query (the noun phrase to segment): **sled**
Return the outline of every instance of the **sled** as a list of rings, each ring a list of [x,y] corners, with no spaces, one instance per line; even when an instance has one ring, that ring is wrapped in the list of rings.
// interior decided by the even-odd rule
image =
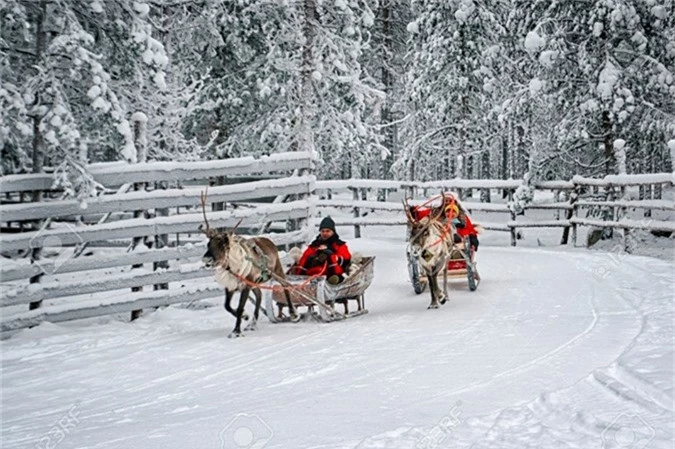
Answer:
[[[468,285],[470,291],[475,291],[478,287],[480,280],[475,261],[475,253],[472,248],[468,252],[465,248],[471,248],[467,237],[466,237],[459,243],[454,245],[447,262],[448,272],[448,278],[459,278],[466,277]],[[410,245],[406,249],[406,255],[408,263],[408,271],[410,280],[416,294],[421,294],[427,287],[428,283],[426,275],[423,270],[419,265],[416,258],[412,255]],[[439,276],[444,275],[441,269]]]
[[[365,291],[371,284],[374,274],[374,257],[362,257],[359,263],[353,264],[343,282],[335,285],[328,283],[326,276],[316,276],[286,275],[286,282],[274,280],[268,282],[268,286],[277,287],[267,291],[265,295],[265,311],[270,321],[274,323],[290,321],[290,317],[287,313],[287,300],[283,289],[288,289],[291,299],[301,319],[314,319],[324,322],[329,322],[345,319],[369,313],[365,306]],[[357,310],[350,313],[349,308],[350,301],[355,302]],[[344,308],[343,313],[336,309],[336,304],[342,304]]]

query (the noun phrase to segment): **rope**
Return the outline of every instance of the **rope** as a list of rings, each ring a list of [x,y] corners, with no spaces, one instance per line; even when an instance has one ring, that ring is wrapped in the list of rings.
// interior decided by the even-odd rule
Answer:
[[[321,272],[318,274],[309,276],[306,280],[299,284],[284,286],[280,285],[270,286],[260,283],[252,281],[236,273],[232,272],[230,273],[243,283],[250,287],[255,288],[266,290],[278,291],[293,290],[299,290],[305,287],[315,279],[323,275],[327,267],[327,262],[325,262]],[[251,260],[250,261],[255,265],[255,261]],[[265,271],[270,272],[268,271],[265,266]],[[258,266],[259,270],[262,268]]]
[[[438,240],[431,244],[426,247],[429,248],[437,245],[444,241],[451,230],[452,228],[452,223],[449,219],[446,225]]]

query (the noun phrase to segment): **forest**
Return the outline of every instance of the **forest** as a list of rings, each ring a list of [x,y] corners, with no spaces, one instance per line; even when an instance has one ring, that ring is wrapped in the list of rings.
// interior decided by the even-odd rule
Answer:
[[[671,171],[675,132],[675,7],[670,0],[53,0],[0,0],[0,145],[2,149],[2,174],[54,171],[66,190],[77,196],[95,195],[99,187],[87,172],[87,165],[103,161],[206,160],[304,150],[316,155],[316,175],[322,179],[358,178],[419,180],[489,178],[569,179],[572,175],[599,176],[615,173],[649,173]]]

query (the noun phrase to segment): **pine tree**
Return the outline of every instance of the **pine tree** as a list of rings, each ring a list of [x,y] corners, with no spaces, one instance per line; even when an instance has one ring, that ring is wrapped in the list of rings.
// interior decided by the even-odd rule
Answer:
[[[55,166],[59,182],[67,194],[85,196],[92,194],[97,187],[84,168],[95,148],[111,148],[121,159],[133,161],[136,157],[131,126],[128,120],[138,91],[129,87],[150,84],[164,88],[163,66],[167,64],[162,45],[151,36],[151,27],[148,20],[149,5],[141,1],[56,0],[32,2],[10,0],[2,4],[0,15],[7,24],[1,31],[3,54],[0,75],[3,79],[2,104],[3,151],[13,151],[17,160],[28,161],[34,173],[41,171],[44,164]]]

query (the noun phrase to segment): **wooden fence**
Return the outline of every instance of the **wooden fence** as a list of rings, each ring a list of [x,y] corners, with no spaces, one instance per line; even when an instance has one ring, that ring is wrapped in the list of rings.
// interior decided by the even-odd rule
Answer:
[[[134,318],[140,310],[222,296],[222,289],[213,281],[210,271],[203,268],[199,257],[204,253],[204,238],[196,232],[203,219],[199,198],[204,187],[209,184],[208,201],[213,205],[208,217],[212,227],[232,227],[242,218],[241,227],[252,233],[265,233],[280,246],[306,242],[314,232],[306,225],[316,208],[349,210],[351,217],[334,217],[337,225],[353,225],[358,238],[362,226],[406,224],[400,200],[403,196],[419,202],[444,190],[457,191],[469,212],[485,212],[504,219],[480,222],[488,230],[509,231],[514,247],[520,228],[555,227],[563,231],[562,243],[567,243],[568,233],[576,246],[579,225],[622,229],[626,238],[633,229],[675,232],[674,221],[650,217],[652,211],[675,211],[674,203],[660,198],[629,198],[630,188],[660,192],[673,186],[673,174],[607,176],[601,180],[577,177],[569,181],[549,181],[532,184],[534,191],[552,191],[553,202],[527,204],[521,217],[512,205],[515,191],[521,186],[521,180],[454,180],[419,183],[377,180],[316,181],[309,173],[312,157],[303,153],[286,153],[258,159],[250,158],[188,163],[159,162],[130,165],[119,163],[91,165],[87,170],[111,193],[87,200],[86,206],[77,200],[59,200],[51,175],[13,175],[0,178],[0,191],[5,199],[0,211],[4,233],[0,234],[0,249],[15,260],[4,259],[0,269],[2,320],[0,330],[5,333],[47,321],[55,322],[130,312]],[[482,202],[473,200],[473,191],[503,192],[503,202]],[[554,211],[555,217],[549,220],[530,219],[526,212],[537,209]],[[44,191],[49,199],[39,203],[20,203],[34,191]],[[88,254],[82,250],[91,244],[115,246]],[[227,178],[258,177],[246,182],[227,184]],[[644,209],[643,217],[629,217],[628,210]],[[365,215],[370,211],[390,212],[374,217]],[[29,257],[40,252],[44,255],[30,263]],[[317,202],[308,197],[316,193],[322,196]],[[26,233],[31,223],[40,224]],[[126,252],[120,250],[120,245],[129,247]],[[277,232],[269,232],[278,223]]]
[[[575,177],[569,181],[550,181],[536,182],[530,187],[535,191],[550,191],[554,199],[563,196],[568,200],[542,203],[533,202],[523,206],[523,218],[513,206],[514,193],[523,183],[519,180],[464,180],[460,179],[428,182],[407,182],[357,179],[329,181],[317,181],[315,190],[323,196],[316,204],[320,209],[335,208],[352,210],[352,218],[336,218],[336,224],[354,226],[355,237],[359,237],[363,226],[384,225],[403,225],[407,222],[402,210],[401,201],[385,201],[394,193],[412,200],[423,200],[444,190],[457,192],[470,213],[481,212],[508,214],[508,218],[502,221],[488,222],[481,221],[481,225],[488,230],[511,232],[511,246],[516,246],[519,228],[562,228],[561,244],[568,244],[567,233],[572,230],[572,244],[577,245],[577,230],[579,226],[587,226],[622,229],[627,238],[631,229],[640,229],[675,233],[675,222],[668,220],[660,220],[651,217],[651,210],[675,211],[675,202],[659,199],[625,200],[628,187],[639,187],[641,192],[646,187],[659,186],[649,191],[661,192],[673,187],[674,175],[670,173],[636,175],[611,175],[601,179]],[[472,201],[472,190],[501,190],[506,202],[497,203]],[[549,220],[527,220],[524,212],[530,210],[555,210],[557,218]],[[582,210],[604,209],[603,220],[581,217]],[[628,218],[628,209],[645,209],[647,217],[639,220]],[[391,217],[382,216],[373,218],[362,215],[368,211],[384,211],[397,213]],[[351,199],[332,199],[333,193],[348,192]]]
[[[314,177],[308,174],[312,162],[309,154],[295,152],[264,157],[188,163],[158,162],[129,165],[117,163],[92,165],[88,168],[96,181],[113,193],[89,199],[85,205],[76,200],[48,200],[38,203],[22,203],[16,200],[26,197],[25,192],[42,191],[47,199],[60,194],[51,175],[13,175],[0,178],[0,190],[5,198],[0,214],[4,232],[0,236],[0,247],[4,255],[12,255],[15,260],[4,259],[0,270],[2,319],[1,328],[2,333],[34,325],[42,321],[57,322],[132,311],[132,319],[143,309],[221,296],[223,290],[213,280],[211,272],[203,268],[201,262],[205,240],[197,228],[203,221],[200,199],[201,192],[210,184],[207,201],[214,207],[207,213],[211,227],[232,227],[242,219],[240,228],[258,234],[278,222],[277,231],[266,233],[279,246],[306,242],[309,234],[308,219],[313,214],[314,206],[308,197],[314,190]],[[89,255],[81,249],[88,244],[123,243],[129,251],[112,248]],[[246,177],[273,177],[234,184],[224,184],[228,179]],[[142,185],[142,190],[130,191],[119,186]],[[86,217],[94,217],[92,226],[82,224]],[[30,257],[36,250],[43,255],[31,262]],[[22,232],[32,223],[40,224],[28,232]],[[301,223],[292,230],[288,223]]]

